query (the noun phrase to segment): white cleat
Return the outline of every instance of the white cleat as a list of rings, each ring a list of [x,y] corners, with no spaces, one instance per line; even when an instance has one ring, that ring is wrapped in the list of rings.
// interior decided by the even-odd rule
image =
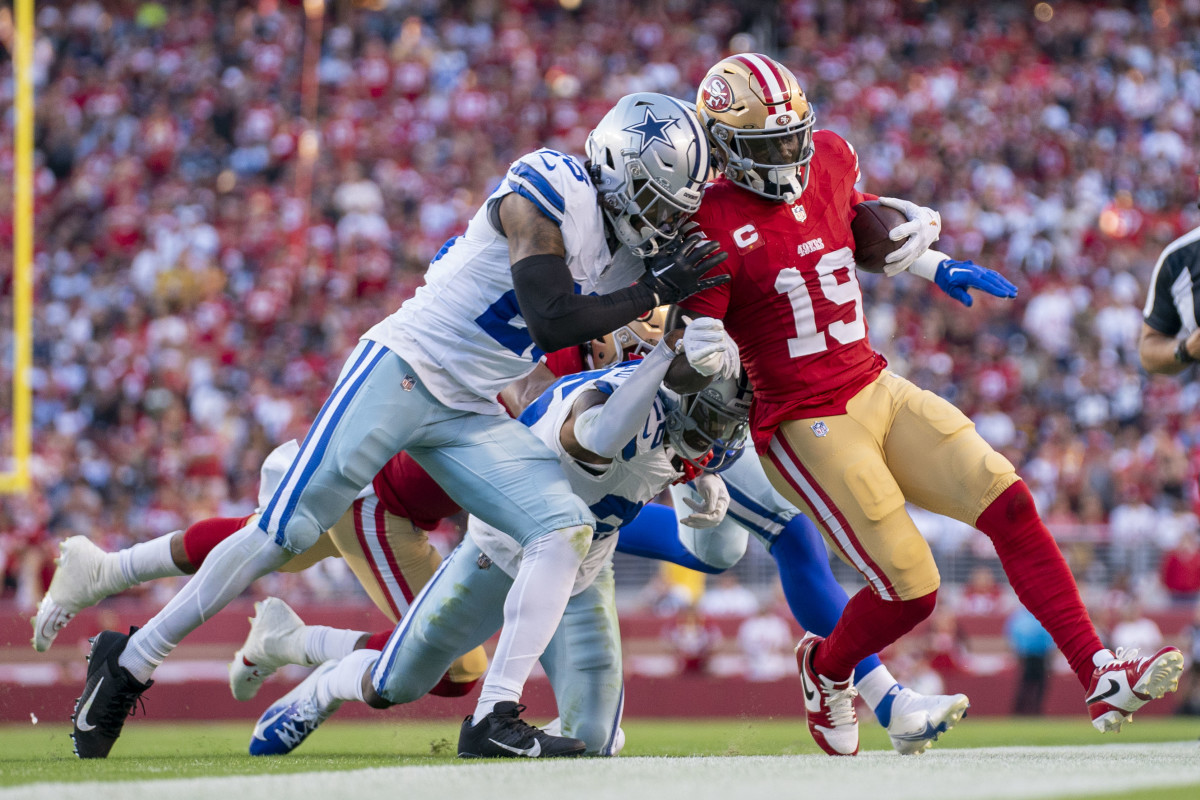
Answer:
[[[1086,701],[1094,727],[1102,733],[1120,731],[1122,724],[1133,721],[1133,713],[1147,703],[1177,689],[1183,669],[1184,657],[1176,647],[1165,647],[1150,656],[1138,658],[1138,649],[1119,648],[1111,661],[1095,669],[1091,681]]]
[[[893,700],[890,722],[886,729],[894,749],[901,755],[920,754],[930,748],[940,735],[948,731],[966,715],[970,704],[968,697],[962,694],[946,695],[922,695],[906,687],[898,691]]]
[[[796,656],[805,703],[808,728],[814,740],[823,751],[833,756],[854,756],[859,752],[859,732],[857,715],[853,704],[859,692],[853,687],[853,677],[837,682],[816,673],[812,665],[813,656],[816,646],[825,639],[809,633],[802,638],[796,649]]]
[[[60,542],[60,555],[56,560],[57,567],[47,591],[39,604],[36,616],[31,620],[34,631],[32,642],[35,651],[44,652],[50,648],[58,634],[80,610],[94,605],[109,596],[127,588],[107,558],[108,554],[84,536],[77,535]]]
[[[235,654],[229,666],[230,686],[233,697],[239,701],[252,700],[266,679],[282,666],[289,664],[309,665],[304,654],[303,620],[282,600],[272,597],[255,603],[256,616],[250,619],[251,630],[243,646]]]

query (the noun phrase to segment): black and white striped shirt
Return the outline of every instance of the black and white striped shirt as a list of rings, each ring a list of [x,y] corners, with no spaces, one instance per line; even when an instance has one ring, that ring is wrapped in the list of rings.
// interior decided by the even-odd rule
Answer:
[[[1143,314],[1145,324],[1157,331],[1168,336],[1187,335],[1200,328],[1200,320],[1197,316],[1200,311],[1200,226],[1190,231],[1168,245],[1161,254],[1155,266]]]

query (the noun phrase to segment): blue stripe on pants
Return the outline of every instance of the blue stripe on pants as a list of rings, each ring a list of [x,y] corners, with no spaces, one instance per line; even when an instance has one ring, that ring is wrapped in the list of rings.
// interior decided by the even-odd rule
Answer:
[[[275,527],[274,541],[282,547],[285,539],[284,533],[302,493],[323,459],[334,431],[366,379],[388,350],[373,342],[368,342],[344,380],[336,386],[311,426],[297,455],[260,520],[260,528],[268,533],[280,500],[287,497]],[[288,487],[296,469],[303,461],[304,465],[295,486]],[[313,449],[308,450],[311,442]]]

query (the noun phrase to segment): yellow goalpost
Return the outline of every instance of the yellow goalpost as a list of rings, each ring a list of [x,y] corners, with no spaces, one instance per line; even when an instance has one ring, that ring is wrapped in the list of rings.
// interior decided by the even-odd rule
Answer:
[[[32,71],[34,41],[33,0],[17,0],[14,4],[13,69],[15,92],[15,134],[13,188],[14,238],[13,253],[13,293],[14,315],[13,333],[12,438],[12,469],[0,473],[0,493],[26,492],[30,484],[29,466],[32,428],[30,375],[32,358],[32,255],[33,189],[32,157],[34,113]]]

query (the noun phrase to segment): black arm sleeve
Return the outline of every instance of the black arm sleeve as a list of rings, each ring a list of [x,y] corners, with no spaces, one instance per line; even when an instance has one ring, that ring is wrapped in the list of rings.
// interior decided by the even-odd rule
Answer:
[[[551,352],[598,338],[626,324],[655,307],[656,299],[653,292],[644,285],[636,284],[602,296],[576,295],[569,269],[562,256],[541,254],[524,258],[512,265],[513,284],[520,310],[534,343],[545,352]]]
[[[1180,332],[1184,324],[1172,290],[1174,284],[1183,272],[1188,271],[1188,266],[1181,250],[1176,251],[1163,257],[1163,262],[1155,272],[1144,314],[1144,321],[1150,327],[1166,336],[1174,336]],[[1192,298],[1196,293],[1196,284],[1193,280],[1192,289]]]

